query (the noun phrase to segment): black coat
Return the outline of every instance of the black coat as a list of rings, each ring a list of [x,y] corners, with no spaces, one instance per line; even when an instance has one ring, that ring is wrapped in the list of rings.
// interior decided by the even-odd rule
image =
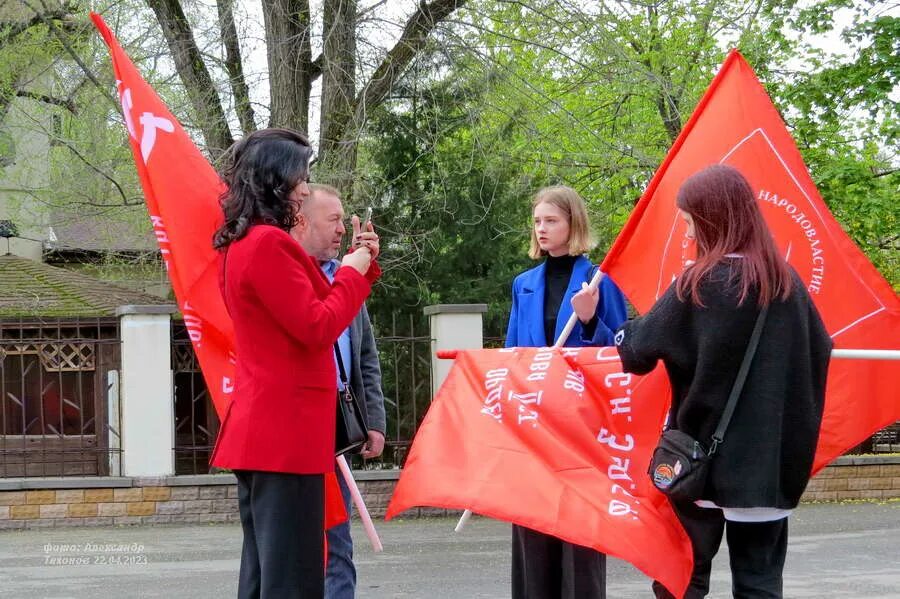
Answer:
[[[702,499],[712,500],[721,507],[767,507],[787,509],[796,507],[809,479],[822,418],[827,370],[832,342],[800,278],[793,272],[794,287],[787,301],[776,300],[771,304],[760,342],[731,423],[711,464],[707,487]],[[664,362],[673,389],[673,426],[709,446],[735,379],[759,311],[755,291],[739,306],[737,288],[726,258],[699,285],[704,307],[695,306],[689,298],[679,302],[673,284],[646,315],[624,324],[616,338],[625,371],[643,374],[652,370],[660,359]]]

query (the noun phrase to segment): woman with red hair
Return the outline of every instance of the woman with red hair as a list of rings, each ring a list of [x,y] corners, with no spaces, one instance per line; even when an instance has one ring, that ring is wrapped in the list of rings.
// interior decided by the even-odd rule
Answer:
[[[779,254],[747,180],[736,168],[715,164],[688,178],[678,192],[677,207],[687,226],[687,237],[696,243],[697,256],[646,315],[622,325],[615,337],[625,371],[648,373],[662,359],[672,386],[672,406],[667,427],[683,432],[708,447],[721,418],[761,311],[766,308],[758,344],[724,439],[712,455],[705,487],[697,501],[672,501],[673,507],[692,541],[695,567],[685,599],[704,598],[709,590],[711,564],[725,533],[728,541],[734,598],[782,598],[782,577],[787,545],[788,517],[798,503],[810,477],[823,409],[826,377],[832,343],[801,279]],[[659,599],[673,596],[656,582],[653,589]]]

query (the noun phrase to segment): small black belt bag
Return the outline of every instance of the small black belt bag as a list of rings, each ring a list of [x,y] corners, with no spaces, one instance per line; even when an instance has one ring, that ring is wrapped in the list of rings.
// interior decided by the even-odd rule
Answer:
[[[336,341],[334,349],[341,381],[343,385],[343,390],[337,390],[337,407],[335,445],[335,455],[339,456],[345,453],[359,453],[368,440],[366,421],[357,398],[354,394],[345,371],[338,343]]]
[[[686,502],[700,499],[705,489],[710,463],[719,446],[724,441],[724,435],[733,414],[756,350],[768,310],[768,305],[761,310],[757,319],[746,351],[723,413],[712,437],[712,442],[709,449],[691,436],[681,431],[669,428],[664,430],[659,443],[653,454],[648,471],[654,486],[673,500]],[[675,419],[672,413],[670,421]]]

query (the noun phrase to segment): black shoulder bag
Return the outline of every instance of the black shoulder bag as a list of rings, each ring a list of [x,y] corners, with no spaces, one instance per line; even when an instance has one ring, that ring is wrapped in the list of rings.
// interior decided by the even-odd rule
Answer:
[[[659,443],[652,456],[648,472],[655,487],[672,499],[685,502],[700,499],[705,487],[710,463],[719,446],[724,440],[724,435],[734,411],[759,342],[768,309],[768,305],[761,310],[757,319],[746,351],[723,413],[712,437],[711,447],[707,450],[700,442],[684,432],[669,428],[664,430]]]
[[[352,390],[344,367],[338,343],[334,342],[334,350],[341,380],[344,388],[337,391],[337,412],[336,421],[335,452],[336,456],[346,453],[358,453],[366,443],[368,438],[366,422],[358,400]]]

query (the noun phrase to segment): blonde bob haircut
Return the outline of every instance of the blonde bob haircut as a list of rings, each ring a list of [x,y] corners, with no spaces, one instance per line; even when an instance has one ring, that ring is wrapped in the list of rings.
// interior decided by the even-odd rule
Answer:
[[[568,254],[575,256],[582,255],[594,247],[595,243],[591,234],[585,202],[575,190],[567,186],[558,185],[542,188],[535,195],[532,202],[532,213],[537,206],[542,203],[548,203],[558,208],[566,218],[570,226],[568,245]],[[538,259],[547,253],[540,248],[534,226],[532,224],[529,256],[533,259]]]

